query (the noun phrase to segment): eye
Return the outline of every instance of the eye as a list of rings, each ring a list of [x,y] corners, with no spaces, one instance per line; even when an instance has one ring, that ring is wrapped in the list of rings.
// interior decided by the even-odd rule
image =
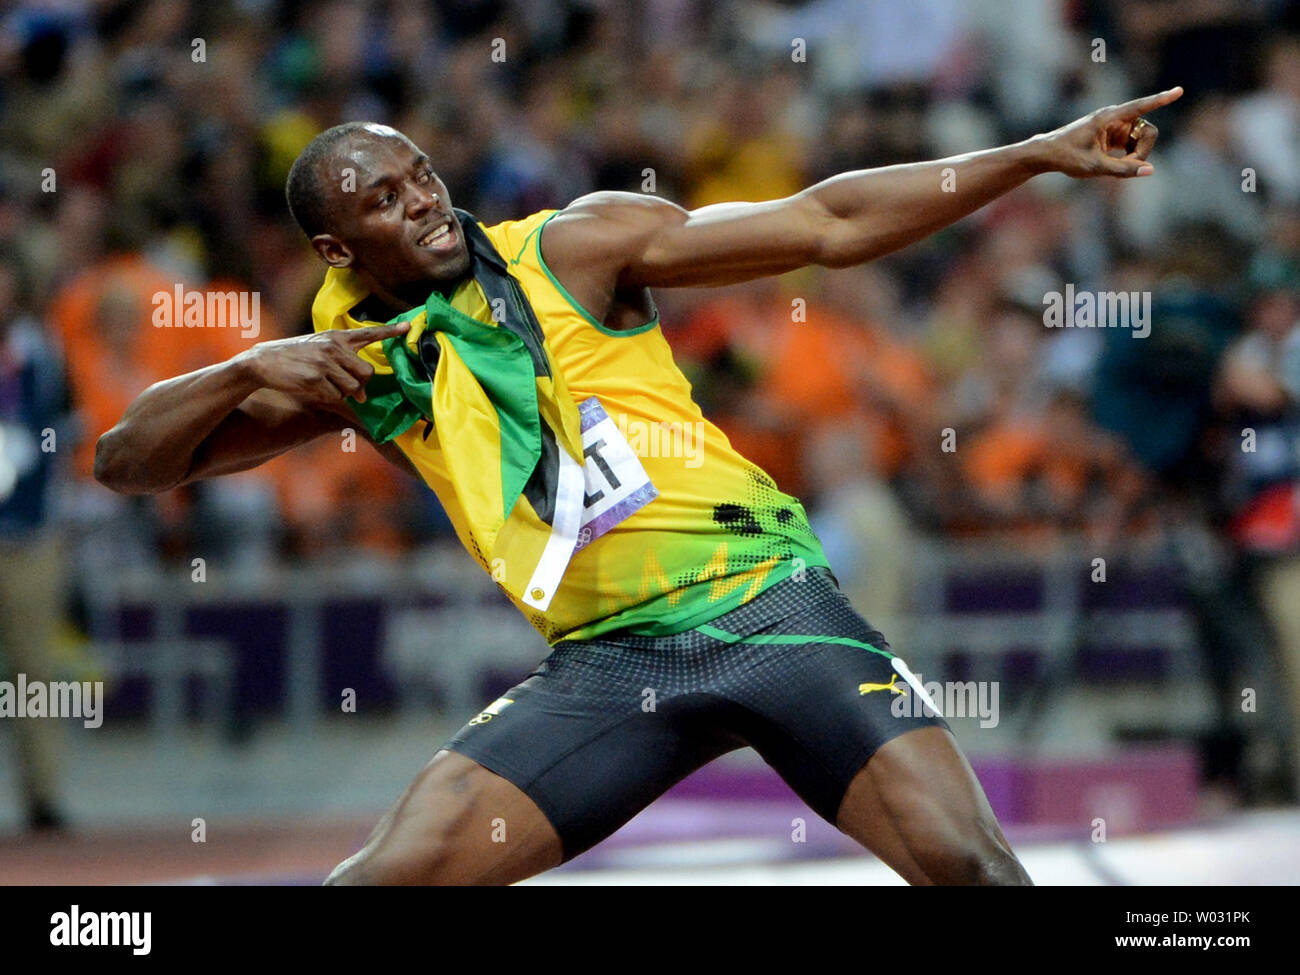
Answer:
[[[394,203],[396,199],[396,194],[389,192],[382,195],[377,202],[377,206],[382,209],[386,209]]]
[[[417,177],[417,181],[423,183],[427,183],[431,181],[433,177],[433,172],[430,168],[421,172]]]

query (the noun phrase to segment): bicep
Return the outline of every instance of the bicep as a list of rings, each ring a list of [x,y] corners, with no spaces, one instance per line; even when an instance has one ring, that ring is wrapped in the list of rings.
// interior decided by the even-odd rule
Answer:
[[[723,285],[784,273],[818,263],[824,238],[815,206],[798,196],[765,202],[717,204],[685,212],[682,219],[666,221],[622,272],[620,283],[664,287]]]
[[[811,197],[801,194],[779,200],[755,203],[725,203],[689,210],[659,198],[631,193],[597,193],[577,200],[549,223],[543,239],[547,260],[558,275],[562,270],[577,278],[597,276],[602,280],[589,283],[596,289],[722,285],[783,273],[819,262],[831,216]]]

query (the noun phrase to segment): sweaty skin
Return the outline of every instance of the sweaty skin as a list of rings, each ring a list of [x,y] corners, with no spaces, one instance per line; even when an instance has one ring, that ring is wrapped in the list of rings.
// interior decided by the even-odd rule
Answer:
[[[835,269],[862,263],[909,245],[960,219],[1040,173],[1059,172],[1077,178],[1146,176],[1158,133],[1155,125],[1134,126],[1138,118],[1181,97],[1178,88],[1099,110],[1058,129],[1008,146],[938,160],[839,174],[783,200],[720,204],[691,211],[653,196],[602,191],[581,197],[550,221],[540,237],[544,259],[564,288],[597,320],[615,330],[643,325],[649,312],[647,288],[723,285],[816,265]],[[148,387],[96,445],[95,476],[102,484],[122,493],[155,493],[204,478],[248,469],[327,432],[353,425],[345,398],[360,395],[373,369],[356,355],[359,347],[404,332],[407,326],[380,326],[258,343],[230,360]],[[371,125],[349,137],[328,161],[330,232],[314,235],[311,244],[326,265],[352,269],[371,292],[377,320],[422,304],[432,287],[447,292],[469,272],[469,256],[446,189],[424,152],[391,127]],[[359,851],[332,872],[329,883],[509,883],[556,865],[561,859],[560,839],[541,812],[518,788],[459,754],[437,753]],[[963,755],[945,729],[927,728],[903,734],[881,747],[855,777],[840,807],[836,824],[912,883],[1028,883]],[[488,843],[493,816],[511,822],[511,843]],[[356,173],[355,191],[345,193],[336,175],[346,166]],[[408,470],[400,451],[388,444],[380,452]]]

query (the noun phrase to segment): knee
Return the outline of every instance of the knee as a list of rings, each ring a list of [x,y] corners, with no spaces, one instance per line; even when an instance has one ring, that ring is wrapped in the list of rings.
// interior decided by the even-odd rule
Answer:
[[[1003,842],[992,837],[959,844],[946,859],[944,873],[949,879],[942,882],[972,885],[1033,885],[1031,880],[1015,855]]]
[[[986,823],[976,823],[970,829],[952,838],[935,862],[922,867],[937,883],[973,885],[1032,885],[1032,881],[997,829]]]
[[[432,762],[392,810],[387,814],[361,849],[336,867],[325,880],[325,885],[432,885],[462,882],[465,825],[470,816],[472,794],[466,790],[464,775],[438,767],[439,776],[427,774],[435,767]]]
[[[996,850],[974,856],[966,863],[971,878],[968,883],[975,885],[1029,886],[1033,883],[1016,856],[1008,849],[1000,847]]]
[[[440,885],[459,882],[452,875],[452,855],[446,844],[438,843],[428,849],[396,855],[388,854],[382,851],[364,849],[336,866],[323,883],[328,886]]]
[[[330,873],[324,881],[324,886],[342,886],[367,885],[364,866],[358,862],[360,853],[338,864]]]

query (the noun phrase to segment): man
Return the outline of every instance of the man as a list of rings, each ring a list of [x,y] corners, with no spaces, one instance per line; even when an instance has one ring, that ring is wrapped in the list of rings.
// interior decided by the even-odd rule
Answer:
[[[21,674],[31,683],[60,679],[54,655],[57,630],[63,609],[65,562],[62,539],[52,514],[57,437],[67,435],[67,395],[61,356],[47,338],[40,322],[29,314],[29,284],[20,257],[4,247],[0,249],[0,566],[0,679],[12,682]],[[58,801],[58,767],[61,749],[59,722],[38,717],[3,722],[14,729],[27,826],[32,832],[63,829],[66,823]]]
[[[331,883],[509,883],[555,866],[609,835],[670,785],[722,753],[751,744],[810,805],[913,883],[1029,883],[942,718],[923,708],[893,708],[894,697],[925,692],[839,592],[801,506],[734,451],[715,427],[703,420],[659,330],[648,288],[727,284],[807,266],[849,267],[915,242],[1045,171],[1080,176],[1146,176],[1157,130],[1140,116],[1179,98],[1178,89],[1106,109],[1023,143],[933,162],[842,174],[780,201],[715,205],[691,212],[651,196],[596,192],[567,207],[487,228],[453,207],[427,156],[396,130],[357,122],[324,132],[303,151],[287,181],[290,208],[329,270],[312,312],[317,335],[258,344],[230,360],[148,388],[98,444],[96,477],[117,491],[153,492],[254,466],[307,440],[360,423],[385,455],[413,470],[438,493],[464,545],[554,646],[535,674],[475,717],[436,754],[358,852],[334,870]]]

